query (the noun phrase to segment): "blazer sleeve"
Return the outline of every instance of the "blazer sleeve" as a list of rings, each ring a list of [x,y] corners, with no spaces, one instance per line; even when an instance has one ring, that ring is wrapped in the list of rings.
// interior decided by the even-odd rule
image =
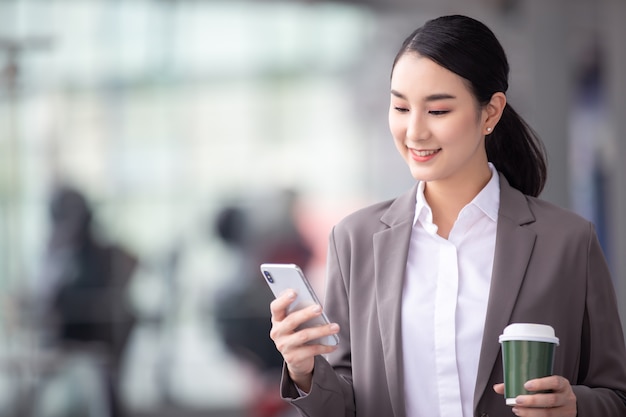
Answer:
[[[577,399],[578,417],[594,416],[626,416],[626,350],[618,311],[616,298],[608,267],[593,227],[591,224],[587,249],[587,268],[586,272],[587,292],[581,344],[581,353],[578,384],[572,387]]]
[[[311,392],[301,397],[284,366],[281,384],[281,397],[296,407],[302,416],[315,417],[341,416],[350,417],[355,417],[355,404],[352,383],[352,371],[350,337],[350,326],[348,300],[348,285],[342,274],[333,231],[330,236],[328,252],[326,286],[324,302],[325,306],[325,311],[331,321],[338,323],[340,328],[338,349],[326,357],[318,356],[315,359]]]

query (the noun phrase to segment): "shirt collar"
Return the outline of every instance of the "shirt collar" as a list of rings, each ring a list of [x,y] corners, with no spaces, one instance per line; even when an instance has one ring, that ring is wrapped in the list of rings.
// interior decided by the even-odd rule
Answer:
[[[500,190],[499,175],[495,167],[492,163],[488,163],[492,176],[488,183],[478,194],[470,204],[473,204],[486,214],[493,222],[497,221],[497,219],[499,208]]]
[[[418,185],[416,196],[416,205],[414,218],[413,222],[413,226],[421,219],[423,224],[432,224],[432,213],[431,209],[425,199],[424,193],[425,185],[425,181],[420,181]]]
[[[478,208],[493,221],[497,221],[499,206],[500,188],[498,171],[490,161],[488,164],[491,172],[491,178],[487,184],[475,197],[468,205],[473,205]],[[416,205],[413,226],[419,219],[424,224],[432,224],[432,212],[425,198],[424,194],[425,182],[421,180],[418,186],[416,196]]]

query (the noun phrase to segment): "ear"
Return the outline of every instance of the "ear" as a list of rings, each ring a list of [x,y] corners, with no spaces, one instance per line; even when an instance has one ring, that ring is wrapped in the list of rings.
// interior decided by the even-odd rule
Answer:
[[[483,132],[487,135],[492,133],[500,119],[506,105],[506,95],[502,92],[495,92],[492,96],[489,102],[483,108],[483,115],[484,119],[483,124]]]

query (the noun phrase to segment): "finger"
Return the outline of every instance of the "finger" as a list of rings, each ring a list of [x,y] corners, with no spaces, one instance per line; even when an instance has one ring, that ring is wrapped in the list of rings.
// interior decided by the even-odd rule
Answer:
[[[563,377],[554,375],[552,376],[530,380],[525,383],[523,387],[530,392],[549,391],[561,392],[569,386],[569,382]]]
[[[515,406],[518,407],[536,408],[545,409],[554,408],[563,406],[566,402],[566,398],[563,394],[551,393],[539,393],[531,395],[521,395],[515,398]]]
[[[298,328],[304,323],[321,315],[322,315],[322,308],[319,304],[315,304],[290,313],[281,321],[285,327],[292,332]]]
[[[327,337],[338,333],[340,329],[338,323],[333,323],[325,325],[317,326],[308,328],[301,331],[302,335],[302,339],[305,340],[304,344],[320,344],[315,341],[318,339],[322,339]]]
[[[498,394],[503,395],[504,393],[504,383],[498,383],[500,384],[495,384],[493,387],[494,391]]]
[[[536,393],[532,395],[521,395],[516,398],[516,404],[523,407],[544,408],[564,407],[575,408],[576,398],[567,379],[559,376],[553,376],[549,377],[528,381],[525,385],[525,389]]]
[[[296,296],[296,292],[292,289],[288,289],[270,303],[270,309],[272,316],[272,320],[281,321],[287,316],[286,310],[289,305],[295,300]]]
[[[334,332],[338,332],[338,328],[325,326],[315,327],[298,331],[297,330],[302,324],[322,314],[322,308],[318,305],[314,305],[295,311],[289,314],[281,321],[276,320],[274,316],[272,319],[272,328],[270,332],[270,338],[276,342],[283,337],[298,333],[300,338],[307,338],[305,342],[295,343],[297,345],[302,344],[318,337],[327,336]],[[315,329],[312,334],[322,334],[322,336],[313,337],[309,336],[311,329]],[[287,341],[283,340],[282,343],[294,343],[291,341]],[[303,331],[305,333],[299,333]]]
[[[339,332],[339,325],[335,323],[333,323],[326,325],[306,328],[287,334],[281,334],[277,331],[275,332],[271,331],[270,337],[274,340],[277,348],[281,353],[285,354],[292,350],[301,348],[305,345],[310,346],[325,346],[318,343],[312,343],[312,341],[332,335]],[[327,353],[325,348],[323,353]]]
[[[333,352],[337,349],[337,346],[324,345],[320,344],[300,344],[289,347],[291,348],[285,350],[282,354],[284,359],[287,364],[295,364],[318,355],[322,355]]]
[[[317,328],[304,329],[276,340],[276,347],[282,355],[286,362],[294,372],[299,373],[303,371],[299,369],[301,363],[317,355],[329,353],[336,350],[337,346],[331,346],[315,343],[309,343],[310,341],[328,334],[328,330],[322,332],[323,328],[333,327],[333,325],[321,326]],[[332,329],[331,332],[337,331]]]

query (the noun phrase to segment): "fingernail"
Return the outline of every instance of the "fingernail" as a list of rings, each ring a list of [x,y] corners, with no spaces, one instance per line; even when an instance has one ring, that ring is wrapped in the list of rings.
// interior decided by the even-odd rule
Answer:
[[[330,330],[334,332],[338,331],[339,329],[339,325],[335,323],[334,323],[330,325]]]
[[[526,400],[522,397],[518,397],[520,396],[516,397],[515,403],[519,405],[523,405],[525,401]]]
[[[289,299],[293,299],[297,296],[296,295],[295,291],[291,290],[288,290],[287,292],[287,296]]]
[[[531,381],[529,381],[525,383],[524,386],[525,389],[531,391],[534,389],[534,383]]]
[[[519,409],[515,407],[513,407],[511,411],[516,415],[519,415]]]
[[[317,305],[314,305],[311,310],[313,311],[311,312],[318,313],[322,311],[321,306]]]

